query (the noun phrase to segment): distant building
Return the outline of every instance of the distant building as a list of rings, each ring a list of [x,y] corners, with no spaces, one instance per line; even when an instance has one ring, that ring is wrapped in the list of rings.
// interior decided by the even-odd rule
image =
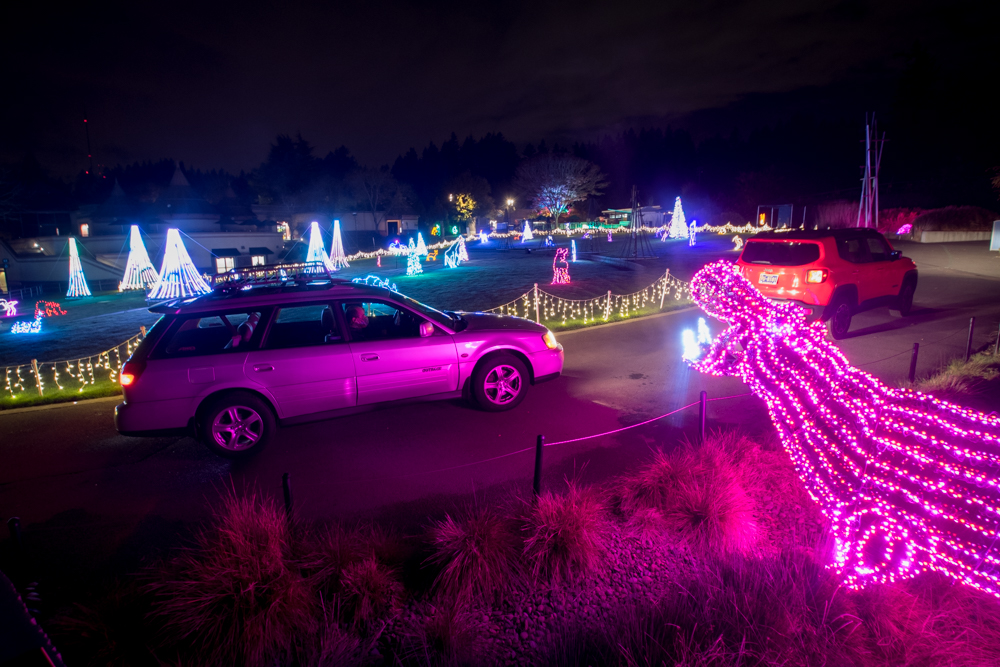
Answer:
[[[646,227],[660,227],[670,222],[672,211],[663,210],[660,206],[644,206],[639,208],[641,217],[642,225]],[[632,208],[627,209],[610,209],[602,211],[602,216],[605,220],[607,225],[616,226],[631,226]]]

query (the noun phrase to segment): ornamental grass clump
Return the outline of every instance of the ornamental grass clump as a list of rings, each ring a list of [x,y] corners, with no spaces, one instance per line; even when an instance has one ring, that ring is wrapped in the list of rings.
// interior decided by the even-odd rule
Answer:
[[[254,492],[241,498],[231,492],[222,499],[220,508],[208,527],[198,534],[193,547],[181,551],[155,573],[148,589],[154,596],[153,614],[162,622],[165,650],[195,656],[205,664],[236,664],[254,667],[289,661],[304,638],[313,634],[316,628],[316,593],[292,560],[293,542],[284,513],[278,510],[270,499],[260,498]]]
[[[581,487],[576,482],[568,481],[566,494],[541,493],[525,519],[525,531],[524,554],[535,577],[546,576],[558,579],[571,579],[575,576],[587,574],[595,569],[606,549],[609,529],[605,506],[598,492],[593,487]]]
[[[518,585],[521,578],[519,563],[522,545],[513,522],[490,507],[478,507],[470,509],[457,519],[447,514],[444,519],[433,523],[428,530],[428,540],[433,552],[427,561],[442,568],[434,583],[435,588],[443,595],[463,602],[473,598],[486,601],[497,601],[508,590]]]
[[[345,608],[355,627],[366,633],[372,629],[375,623],[384,618],[399,605],[404,588],[398,579],[396,570],[385,565],[372,554],[357,562],[348,565],[341,574],[341,585]]]

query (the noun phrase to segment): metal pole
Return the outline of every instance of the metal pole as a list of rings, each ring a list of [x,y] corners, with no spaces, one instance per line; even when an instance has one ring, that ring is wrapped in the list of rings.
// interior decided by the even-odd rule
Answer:
[[[290,476],[288,472],[284,472],[282,478],[282,485],[286,517],[291,519],[293,507],[293,503],[292,492],[290,486]]]
[[[965,354],[965,361],[968,362],[970,358],[971,354],[973,338],[974,328],[974,324],[975,318],[971,317],[969,323],[969,330],[966,353]]]
[[[706,423],[707,401],[707,392],[703,390],[700,392],[699,407],[699,425],[700,441],[704,444],[706,433]]]
[[[542,457],[543,448],[545,439],[543,435],[538,435],[536,442],[535,462],[534,466],[533,485],[533,496],[537,499],[541,492]]]
[[[915,376],[918,356],[919,348],[919,343],[914,343],[912,352],[911,357],[908,375],[908,381],[912,384],[915,380]]]
[[[539,295],[538,285],[536,282],[534,285],[534,296],[536,319],[536,323],[540,323]]]

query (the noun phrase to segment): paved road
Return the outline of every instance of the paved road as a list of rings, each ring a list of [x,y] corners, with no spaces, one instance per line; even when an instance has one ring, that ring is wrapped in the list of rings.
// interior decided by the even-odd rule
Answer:
[[[71,578],[122,565],[129,567],[153,545],[172,543],[175,532],[208,515],[221,490],[230,484],[239,490],[251,487],[279,499],[281,473],[290,472],[298,511],[306,519],[389,515],[397,522],[415,522],[481,495],[509,488],[528,489],[534,453],[516,451],[532,447],[538,433],[551,442],[622,428],[695,401],[701,388],[714,397],[742,394],[747,390],[737,380],[712,378],[693,373],[680,362],[680,331],[694,325],[700,313],[694,309],[562,334],[567,362],[563,378],[533,388],[523,404],[513,413],[486,414],[457,401],[418,404],[283,429],[267,449],[248,462],[235,463],[216,458],[190,438],[135,439],[116,434],[111,417],[116,398],[0,413],[0,517],[20,516],[36,555]],[[852,361],[892,383],[905,376],[912,342],[922,342],[921,370],[963,352],[969,316],[980,318],[976,344],[985,344],[1000,315],[998,264],[978,243],[950,246],[905,246],[921,267],[916,313],[910,318],[892,317],[885,308],[857,316],[854,336],[841,345]],[[551,447],[545,450],[545,484],[558,484],[567,473],[597,481],[633,466],[657,446],[670,446],[696,429],[697,409],[689,409],[664,420],[610,436]],[[710,403],[709,419],[712,426],[739,424],[757,430],[769,428],[761,402],[751,396]],[[690,273],[694,267],[679,266],[678,273]],[[705,260],[692,253],[689,264]]]

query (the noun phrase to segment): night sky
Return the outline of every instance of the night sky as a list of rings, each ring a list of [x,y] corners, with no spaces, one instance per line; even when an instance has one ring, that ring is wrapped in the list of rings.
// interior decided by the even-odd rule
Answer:
[[[519,143],[543,139],[565,145],[629,127],[674,124],[701,136],[772,123],[800,110],[821,116],[857,114],[860,126],[864,111],[888,109],[896,80],[917,43],[931,55],[941,75],[967,70],[989,47],[975,39],[992,20],[984,14],[987,3],[820,1],[737,2],[596,3],[482,2],[428,3],[79,3],[48,10],[27,2],[5,18],[2,41],[5,87],[1,160],[14,160],[30,152],[57,175],[72,176],[86,165],[83,113],[88,115],[95,162],[106,165],[167,157],[201,168],[251,169],[260,163],[277,133],[301,133],[322,155],[344,143],[364,163],[387,164],[411,146],[497,131]]]

